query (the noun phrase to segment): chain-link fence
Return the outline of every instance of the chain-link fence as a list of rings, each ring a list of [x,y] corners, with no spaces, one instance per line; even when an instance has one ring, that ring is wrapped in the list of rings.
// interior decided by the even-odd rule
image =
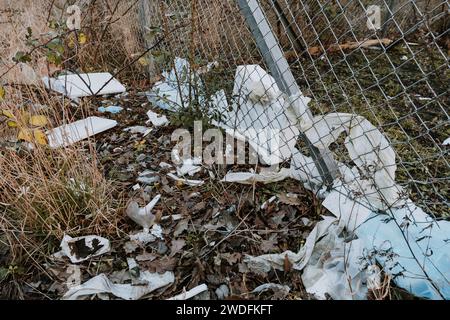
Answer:
[[[435,228],[433,221],[416,212],[421,209],[430,214],[435,221],[448,216],[450,171],[448,138],[450,134],[449,107],[449,3],[441,0],[420,1],[300,0],[197,0],[187,1],[174,0],[170,1],[142,1],[142,21],[148,47],[161,32],[166,40],[152,52],[150,70],[155,76],[163,70],[174,70],[177,84],[183,86],[182,73],[199,74],[204,66],[216,66],[200,76],[202,93],[211,114],[219,113],[214,123],[240,137],[244,136],[266,165],[280,164],[290,168],[290,176],[299,179],[318,194],[334,192],[336,196],[325,199],[324,206],[342,219],[348,217],[347,227],[352,223],[359,226],[365,209],[386,216],[386,221],[393,220],[409,244],[409,249],[420,270],[416,275],[406,265],[393,267],[395,275],[406,274],[408,279],[428,279],[439,297],[445,296],[441,288],[448,288],[448,276],[437,267],[432,272],[427,266],[428,257],[433,255],[430,243],[422,245],[424,230]],[[368,222],[362,229],[367,237],[372,233]],[[413,237],[418,244],[415,250],[409,242]],[[396,232],[391,230],[391,235],[383,234],[386,240]],[[411,225],[420,226],[412,232]],[[377,246],[374,234],[372,245]],[[384,262],[390,259],[385,252]],[[378,257],[382,246],[379,242]]]
[[[143,1],[141,5],[147,9],[142,16],[147,32],[146,38],[149,45],[158,32],[166,33],[166,40],[154,52],[154,74],[172,67],[173,57],[184,57],[199,67],[215,60],[219,65],[204,78],[206,90],[212,93],[216,90],[224,89],[229,102],[237,97],[233,90],[236,68],[241,65],[259,65],[274,77],[276,88],[265,88],[270,96],[270,89],[281,90],[292,104],[303,102],[303,95],[312,99],[307,109],[297,105],[298,116],[306,121],[322,119],[329,132],[336,126],[347,127],[345,131],[350,132],[348,119],[341,118],[344,113],[358,116],[359,122],[367,120],[389,143],[394,152],[395,161],[380,160],[388,169],[392,184],[396,181],[409,196],[426,211],[443,217],[448,211],[450,170],[447,147],[442,144],[450,135],[449,116],[448,1],[294,1],[282,0],[248,1]],[[320,180],[325,182],[343,173],[336,167],[356,165],[339,139],[329,139],[325,144],[311,140],[315,128],[301,140],[294,133],[286,134],[296,140],[297,146],[306,155],[311,155],[320,173]],[[230,126],[247,130],[252,127],[281,128],[292,124],[285,119],[285,112],[274,111],[276,116],[270,119],[257,112],[250,115],[236,110],[236,117]],[[379,146],[374,145],[357,157],[366,157]],[[367,125],[358,125],[363,135],[367,135]],[[384,184],[379,186],[377,193],[392,186]],[[396,200],[383,199],[391,206]],[[280,141],[292,147],[291,141]],[[376,171],[366,170],[366,174],[372,174]],[[363,165],[369,165],[366,158]],[[363,144],[372,142],[364,140]]]

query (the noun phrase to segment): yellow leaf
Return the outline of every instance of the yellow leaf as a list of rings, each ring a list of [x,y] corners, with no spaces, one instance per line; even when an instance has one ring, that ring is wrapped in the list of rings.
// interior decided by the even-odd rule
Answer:
[[[79,33],[78,38],[79,45],[80,43],[81,45],[86,43],[87,39],[87,36],[83,33]]]
[[[7,117],[8,118],[15,118],[13,113],[11,111],[7,110],[1,110],[1,114]]]
[[[138,59],[138,62],[143,66],[148,66],[149,64],[149,62],[147,58],[143,57],[142,57]]]
[[[24,128],[20,129],[17,139],[22,140],[30,142],[32,141],[32,134],[30,130],[26,128]]]
[[[68,47],[71,49],[73,49],[75,44],[73,40],[74,39],[70,39],[68,43]]]
[[[33,138],[36,143],[43,145],[47,145],[47,138],[45,134],[42,130],[37,129],[32,131],[30,129],[26,128],[24,128],[20,129],[17,139],[22,140],[29,142],[33,142]]]
[[[1,85],[0,88],[0,101],[4,100],[5,94],[6,96],[6,91]]]
[[[32,133],[34,133],[34,137],[36,142],[41,145],[47,145],[47,138],[45,134],[42,130],[37,129]]]
[[[15,128],[18,126],[16,121],[10,120],[9,119],[6,123],[8,127]]]
[[[29,119],[29,124],[33,126],[42,127],[46,125],[47,125],[48,121],[46,117],[41,115],[36,115],[38,116],[31,116],[30,121]]]

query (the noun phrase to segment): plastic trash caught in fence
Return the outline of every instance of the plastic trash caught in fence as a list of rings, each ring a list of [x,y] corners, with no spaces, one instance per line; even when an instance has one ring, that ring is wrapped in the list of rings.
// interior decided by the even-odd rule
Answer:
[[[286,100],[272,76],[270,75],[258,65],[243,65],[237,67],[232,96],[237,97],[230,110],[225,97],[217,96],[214,102],[222,118],[218,121],[214,121],[214,124],[232,133],[236,138],[245,137],[249,144],[259,155],[263,163],[270,165],[277,164],[290,158],[299,135],[299,131],[295,124],[297,119],[289,118],[286,112]],[[309,103],[309,99],[304,102]]]
[[[450,268],[450,244],[449,240],[450,228],[450,221],[437,221],[425,213],[409,199],[402,208],[392,208],[384,212],[374,212],[363,205],[353,200],[343,190],[331,191],[322,205],[338,217],[349,230],[354,232],[363,243],[366,251],[372,255],[383,268],[384,272],[393,276],[393,281],[399,286],[419,297],[431,299],[450,299]]]

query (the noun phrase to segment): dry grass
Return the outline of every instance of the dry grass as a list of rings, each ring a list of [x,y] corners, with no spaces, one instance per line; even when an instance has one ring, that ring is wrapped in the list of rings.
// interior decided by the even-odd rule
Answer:
[[[125,201],[122,192],[114,182],[106,179],[97,158],[95,144],[91,141],[63,149],[51,150],[44,146],[34,145],[31,151],[17,143],[18,128],[11,128],[6,125],[5,118],[0,116],[0,288],[0,296],[24,298],[21,285],[32,275],[47,273],[44,267],[45,260],[56,251],[64,234],[75,236],[97,234],[113,239],[123,238],[124,234],[120,230]],[[18,51],[30,52],[31,48],[24,43],[28,26],[33,30],[33,34],[42,43],[48,39],[48,22],[50,18],[61,23],[65,22],[65,10],[72,2],[46,0],[34,1],[24,0],[16,1],[0,0],[0,15],[2,30],[0,39],[0,83],[6,90],[6,96],[0,103],[0,109],[12,111],[20,127],[26,126],[29,115],[45,115],[50,122],[42,130],[45,130],[89,116],[97,106],[87,98],[77,107],[71,106],[69,101],[47,91],[39,82],[40,77],[65,69],[81,72],[108,71],[112,73],[130,63],[134,54],[141,50],[138,33],[134,29],[137,24],[133,22],[135,9],[126,11],[132,2],[109,1],[109,8],[100,2],[95,5],[82,5],[90,1],[77,1],[82,8],[82,31],[87,37],[87,43],[70,48],[68,44],[73,34],[64,34],[61,39],[64,44],[63,64],[57,67],[48,63],[42,50],[33,51],[32,62],[15,64],[12,59]],[[118,78],[131,82],[143,75],[139,65],[134,64]],[[5,269],[9,277],[3,278]]]
[[[47,147],[33,144],[31,149],[16,143],[19,128],[10,128],[0,121],[0,251],[5,255],[0,261],[0,267],[11,265],[20,266],[26,270],[37,268],[42,270],[42,263],[47,256],[56,250],[64,233],[74,236],[84,235],[96,233],[106,236],[119,234],[118,226],[123,216],[122,209],[124,205],[120,192],[111,181],[107,181],[98,162],[93,142],[68,148],[52,150]],[[70,108],[68,101],[54,95],[50,95],[42,88],[25,85],[17,87],[8,87],[5,101],[0,103],[1,110],[8,109],[14,114],[19,127],[26,126],[29,115],[45,115],[50,122],[42,130],[50,129],[55,126],[88,116],[93,106],[86,102],[75,108]]]
[[[4,151],[0,160],[0,189],[3,190],[0,199],[2,209],[0,227],[7,236],[13,258],[20,258],[17,253],[22,253],[22,249],[29,253],[43,247],[55,248],[55,244],[60,240],[65,233],[74,236],[93,233],[106,235],[118,233],[118,224],[122,216],[119,210],[121,202],[111,183],[105,180],[92,155],[76,149],[52,151],[39,147],[32,151],[23,151],[18,153],[14,150],[8,150]]]

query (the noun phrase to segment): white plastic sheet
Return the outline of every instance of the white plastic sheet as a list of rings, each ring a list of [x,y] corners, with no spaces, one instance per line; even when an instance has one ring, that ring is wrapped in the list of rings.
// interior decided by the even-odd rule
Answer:
[[[354,193],[360,193],[362,198],[366,198],[373,207],[382,210],[394,206],[400,206],[404,204],[404,199],[402,199],[403,190],[395,181],[395,174],[397,167],[395,159],[395,153],[389,142],[379,130],[363,117],[344,113],[331,113],[326,115],[315,117],[312,123],[306,125],[302,128],[309,140],[318,148],[326,149],[331,143],[335,142],[342,133],[346,132],[347,136],[344,143],[351,159],[355,163],[362,175],[355,170],[347,170],[344,179],[346,184],[352,189]]]
[[[168,285],[174,282],[175,278],[173,272],[166,272],[162,274],[155,273],[151,273],[148,271],[141,271],[138,280],[139,284],[115,284],[104,274],[98,275],[82,284],[72,288],[63,296],[63,300],[80,300],[85,299],[92,295],[106,293],[110,293],[117,297],[126,300],[137,300],[155,290]]]
[[[349,242],[345,242],[343,238],[339,235],[342,230],[341,226],[334,224],[329,227],[326,235],[317,242],[313,252],[308,262],[303,271],[302,280],[307,292],[314,295],[317,299],[326,299],[327,295],[336,300],[358,300],[365,299],[368,291],[366,284],[367,282],[367,275],[362,266],[361,259],[364,249],[362,241],[358,239]]]
[[[450,137],[446,139],[443,143],[444,146],[450,145]]]
[[[448,240],[450,232],[450,221],[437,221],[425,213],[409,199],[403,208],[392,208],[385,213],[373,212],[349,198],[346,194],[342,194],[334,190],[325,200],[323,205],[347,224],[363,242],[367,251],[376,252],[375,256],[385,272],[394,276],[394,282],[399,286],[420,297],[431,299],[450,299],[450,244]]]
[[[204,184],[204,181],[200,180],[196,180],[188,179],[181,178],[172,173],[168,173],[167,176],[172,179],[178,182],[185,184],[189,186],[200,186]]]
[[[179,167],[177,167],[177,173],[179,176],[183,176],[187,175],[192,176],[196,173],[200,171],[201,171],[201,165],[202,161],[201,158],[188,158],[186,159],[182,159],[182,165]]]
[[[283,271],[286,257],[292,264],[292,268],[296,270],[303,270],[302,280],[307,292],[314,295],[317,299],[325,299],[327,294],[333,298],[339,300],[364,299],[367,293],[366,280],[366,273],[362,270],[360,260],[363,251],[363,247],[360,240],[354,240],[346,244],[340,234],[343,228],[334,217],[322,217],[325,219],[317,223],[315,227],[307,238],[304,246],[296,253],[290,251],[286,251],[280,254],[269,254],[256,257],[247,256],[243,259],[251,271],[259,273],[267,273],[273,268]]]
[[[176,111],[182,107],[189,105],[190,93],[193,97],[197,97],[202,104],[205,99],[195,90],[201,90],[202,84],[198,75],[191,72],[189,63],[187,60],[177,57],[174,61],[174,68],[169,72],[166,71],[162,74],[165,80],[155,83],[151,91],[147,93],[148,100],[158,107],[165,110]]]
[[[195,287],[191,289],[173,297],[168,299],[169,300],[186,300],[191,298],[203,292],[208,290],[208,288],[206,284],[202,284],[200,285]]]

